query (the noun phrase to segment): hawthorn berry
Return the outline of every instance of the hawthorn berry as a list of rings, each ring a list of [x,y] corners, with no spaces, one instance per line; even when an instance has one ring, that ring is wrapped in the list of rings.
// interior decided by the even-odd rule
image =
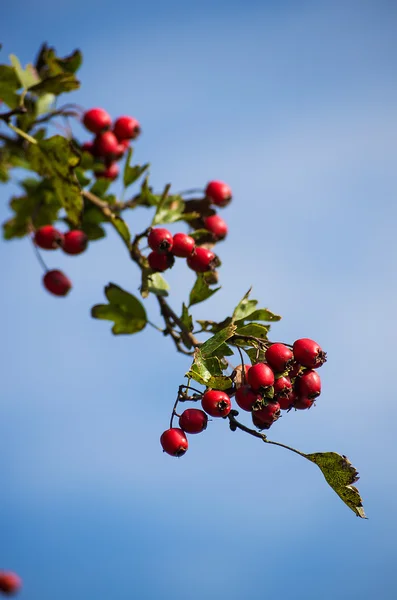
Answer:
[[[217,266],[218,262],[217,256],[211,251],[203,247],[196,247],[195,251],[187,259],[187,263],[190,268],[196,272],[203,273],[212,270]]]
[[[286,370],[291,364],[293,358],[293,354],[291,350],[285,345],[281,343],[274,343],[266,350],[265,355],[267,361],[270,366],[275,372],[280,373]]]
[[[191,255],[195,248],[195,240],[190,236],[184,233],[178,233],[173,236],[173,242],[171,250],[174,255],[178,257],[186,258]]]
[[[0,592],[2,592],[6,595],[12,595],[17,593],[20,589],[22,585],[22,582],[19,576],[13,572],[9,571],[0,571]]]
[[[277,400],[281,397],[285,397],[289,396],[289,395],[292,390],[292,384],[290,378],[285,376],[282,376],[276,379],[275,378],[274,387],[274,395],[277,396]]]
[[[115,135],[119,141],[126,140],[134,139],[140,134],[141,130],[139,122],[135,118],[128,116],[120,116],[115,122],[113,127],[113,131]]]
[[[309,399],[313,399],[320,395],[321,391],[321,379],[317,371],[313,370],[305,370],[295,381],[295,387],[297,392],[299,396],[308,397]]]
[[[239,364],[241,365],[237,365],[231,375],[234,385],[237,389],[243,385],[246,385],[247,377],[248,372],[252,365],[244,364],[244,371],[243,369],[243,365]]]
[[[148,236],[148,244],[150,248],[154,251],[158,253],[166,253],[172,249],[173,245],[173,237],[171,233],[167,229],[163,228],[152,228]]]
[[[164,452],[165,452],[172,456],[179,457],[184,455],[188,448],[188,441],[186,437],[185,433],[182,429],[176,428],[171,428],[165,431],[164,431],[160,438],[160,442]]]
[[[255,406],[259,406],[262,401],[262,397],[259,393],[254,391],[249,385],[243,385],[236,390],[235,398],[236,402],[240,408],[246,411],[251,412]]]
[[[252,412],[252,419],[253,423],[257,428],[261,430],[265,429],[269,429],[274,422],[279,418],[280,414],[280,406],[278,402],[269,402],[267,405],[260,409]]]
[[[298,398],[296,392],[292,390],[289,395],[285,396],[278,396],[277,399],[278,402],[281,410],[287,410],[291,408],[294,404],[294,403]]]
[[[105,132],[97,135],[94,142],[94,151],[96,156],[110,159],[111,158],[116,158],[120,150],[118,141],[115,135],[110,131]]]
[[[94,134],[98,134],[110,128],[112,123],[110,115],[104,110],[100,108],[94,108],[89,110],[84,114],[83,119],[83,123],[86,128]]]
[[[208,216],[204,218],[204,228],[211,232],[217,240],[221,240],[225,238],[228,232],[228,227],[225,221],[219,215],[215,214],[215,215]]]
[[[310,368],[318,368],[326,362],[326,354],[316,342],[307,338],[303,338],[295,341],[293,345],[293,352],[295,360],[301,365]]]
[[[314,399],[311,399],[307,397],[302,396],[298,396],[300,397],[297,397],[293,404],[294,409],[303,410],[308,409],[312,407],[314,403]]]
[[[150,268],[154,271],[162,272],[173,266],[175,259],[171,254],[160,254],[154,251],[153,251],[147,256]]]
[[[210,198],[213,204],[223,207],[227,205],[231,201],[232,197],[232,192],[230,188],[226,183],[219,181],[210,181],[207,186],[205,191],[206,197]]]
[[[274,384],[274,373],[270,367],[270,366],[265,363],[258,363],[255,365],[251,366],[247,376],[248,384],[255,390],[259,390],[262,388],[266,388]]]
[[[201,432],[207,428],[208,418],[206,413],[199,409],[191,408],[185,410],[181,415],[179,419],[179,425],[182,430],[188,433],[192,434],[196,434]]]
[[[88,242],[88,237],[83,231],[79,230],[71,230],[64,235],[64,238],[62,248],[65,253],[72,255],[76,255],[84,252],[87,246]]]
[[[37,246],[43,249],[52,250],[59,248],[63,244],[64,235],[51,225],[45,225],[36,230],[34,237],[34,241]]]
[[[68,277],[60,270],[51,270],[46,272],[43,278],[43,283],[46,289],[51,293],[57,296],[66,296],[72,287],[72,284]]]
[[[231,409],[231,401],[229,396],[225,392],[218,390],[209,390],[203,394],[202,401],[201,400],[202,407],[206,413],[213,417],[223,417],[228,415]]]
[[[116,179],[119,174],[119,169],[118,165],[114,162],[111,162],[106,168],[100,171],[95,171],[95,176],[98,178],[104,178],[112,180]]]

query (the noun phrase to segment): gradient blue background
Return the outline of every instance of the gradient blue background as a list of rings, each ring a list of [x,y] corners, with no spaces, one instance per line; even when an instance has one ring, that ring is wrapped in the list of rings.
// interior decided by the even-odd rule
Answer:
[[[231,434],[222,422],[213,422],[204,435],[193,438],[187,457],[177,461],[161,453],[158,438],[167,424],[176,390],[189,364],[185,356],[175,355],[169,341],[150,329],[135,337],[112,337],[108,323],[90,320],[89,307],[103,300],[103,285],[111,281],[135,292],[139,274],[112,232],[106,241],[93,243],[81,258],[46,254],[49,266],[63,268],[75,282],[68,300],[54,298],[41,289],[41,271],[27,240],[1,244],[2,292],[0,299],[2,381],[0,407],[0,567],[16,570],[25,580],[21,600],[143,599],[314,600],[395,598],[397,593],[396,552],[396,426],[397,164],[396,2],[384,0],[334,1],[102,2],[69,0],[61,6],[45,0],[10,2],[1,19],[2,63],[12,51],[26,64],[44,39],[65,54],[80,46],[84,53],[81,90],[70,98],[86,107],[103,106],[113,115],[134,114],[144,127],[134,155],[139,162],[152,161],[151,178],[156,189],[171,181],[175,190],[201,186],[214,177],[230,182],[235,201],[223,212],[231,232],[220,248],[223,290],[195,310],[195,318],[223,318],[253,283],[255,298],[284,317],[273,329],[273,339],[290,341],[305,336],[316,338],[328,352],[329,361],[322,370],[323,393],[314,410],[286,414],[272,429],[272,438],[308,451],[334,450],[346,454],[360,470],[360,486],[369,520],[358,520],[324,482],[316,467],[279,448],[266,446],[238,432]],[[195,277],[180,261],[169,275],[172,305],[178,310]],[[0,188],[2,221],[9,215],[8,198],[17,189],[13,184]],[[148,214],[144,211],[129,218],[133,231],[146,226]],[[153,301],[146,304],[153,320],[159,322]]]

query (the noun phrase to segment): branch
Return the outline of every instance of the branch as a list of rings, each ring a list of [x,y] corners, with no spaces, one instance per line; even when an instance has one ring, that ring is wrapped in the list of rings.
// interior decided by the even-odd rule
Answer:
[[[16,108],[9,111],[5,113],[0,113],[0,120],[2,120],[8,123],[12,116],[20,114],[24,114],[28,112],[26,107],[24,106],[20,106]]]
[[[197,339],[185,326],[179,317],[175,313],[168,304],[165,299],[161,296],[157,296],[157,299],[160,306],[161,313],[167,325],[177,325],[181,332],[181,339],[186,347],[192,346],[197,347],[201,344]]]

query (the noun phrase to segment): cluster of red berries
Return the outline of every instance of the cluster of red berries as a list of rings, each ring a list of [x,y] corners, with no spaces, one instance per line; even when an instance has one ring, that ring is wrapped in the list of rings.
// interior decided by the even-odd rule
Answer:
[[[184,233],[177,233],[173,236],[170,231],[164,228],[151,228],[148,237],[148,244],[152,251],[147,257],[151,270],[162,272],[173,266],[176,257],[186,258],[188,266],[196,272],[202,273],[213,270],[221,263],[215,253],[203,246],[196,245],[195,238]],[[207,186],[205,191],[206,197],[210,199],[211,203],[220,206],[226,206],[232,198],[232,194],[228,185],[219,181],[211,181]],[[204,227],[212,234],[214,242],[222,240],[226,237],[228,230],[226,223],[217,213],[203,218]]]
[[[42,249],[49,250],[55,250],[60,248],[66,253],[70,255],[78,255],[85,251],[88,243],[88,237],[82,230],[71,230],[63,234],[52,225],[45,225],[36,230],[34,237],[34,243]],[[68,277],[62,272],[58,270],[48,270],[43,277],[43,282],[46,289],[53,294],[59,296],[64,296],[70,291],[72,284]]]
[[[138,137],[141,131],[139,122],[134,118],[130,116],[121,116],[113,123],[109,114],[101,108],[92,108],[83,114],[83,123],[87,130],[95,134],[95,137],[93,141],[86,142],[82,145],[82,149],[88,152],[103,163],[103,169],[95,172],[96,177],[100,177],[112,180],[118,177],[119,171],[117,161],[121,159],[130,146],[130,141]]]
[[[295,341],[292,347],[279,343],[272,343],[265,352],[266,362],[260,362],[254,365],[246,365],[237,367],[234,373],[234,388],[230,394],[223,391],[211,389],[206,391],[201,398],[202,409],[186,409],[179,418],[179,428],[170,428],[162,434],[160,441],[164,451],[173,456],[182,456],[188,448],[186,433],[199,433],[207,427],[208,415],[215,417],[227,417],[232,409],[231,396],[235,396],[236,404],[243,410],[251,413],[253,423],[258,430],[268,429],[280,417],[280,410],[309,409],[321,392],[321,379],[316,370],[326,362],[326,354],[316,342],[306,337]]]
[[[3,593],[5,595],[13,595],[17,593],[21,588],[22,584],[20,577],[14,573],[9,571],[0,571],[0,593]]]

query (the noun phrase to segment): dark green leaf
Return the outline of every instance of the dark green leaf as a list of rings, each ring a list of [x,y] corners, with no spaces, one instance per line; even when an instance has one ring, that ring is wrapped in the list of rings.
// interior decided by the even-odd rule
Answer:
[[[334,452],[325,452],[323,453],[314,453],[305,455],[307,459],[316,464],[321,470],[327,482],[343,501],[355,514],[361,518],[366,518],[361,498],[358,489],[352,485],[359,479],[357,470],[344,455],[340,455]]]
[[[191,332],[193,331],[193,319],[191,315],[189,313],[188,309],[184,303],[183,302],[182,309],[181,321],[186,329]]]
[[[220,361],[217,357],[204,358],[202,355],[199,348],[195,350],[194,360],[188,372],[185,376],[192,379],[201,384],[214,389],[224,390],[230,388],[232,385],[232,381],[229,377],[222,375],[222,369]]]
[[[146,326],[147,322],[146,312],[143,306],[136,297],[114,284],[110,283],[105,289],[105,293],[108,300],[109,304],[94,306],[91,310],[91,314],[93,318],[109,320],[115,322],[112,331],[115,334],[132,334],[141,331]]]
[[[267,326],[257,323],[252,323],[245,325],[240,326],[236,322],[237,327],[236,334],[247,336],[252,336],[263,340],[267,340],[267,335],[269,330],[269,326]]]
[[[15,70],[11,67],[7,65],[0,65],[0,97],[6,105],[12,109],[16,108],[19,104],[19,97],[17,91],[21,86],[20,82],[16,74]]]
[[[126,223],[122,218],[118,216],[115,216],[111,218],[111,222],[114,227],[124,242],[127,246],[128,249],[130,245],[130,239],[131,237],[129,229]]]
[[[29,92],[39,95],[46,94],[52,94],[59,95],[62,93],[69,92],[77,89],[80,87],[80,83],[72,73],[61,73],[56,75],[49,77],[38,83],[29,87]]]
[[[91,179],[87,177],[84,170],[80,168],[76,168],[75,171],[76,176],[81,187],[85,187],[90,183]]]
[[[41,81],[33,65],[28,64],[24,70],[21,65],[19,59],[14,55],[10,55],[10,61],[14,68],[21,85],[25,90],[36,84]]]
[[[248,315],[254,311],[258,302],[257,300],[250,300],[248,299],[251,292],[251,288],[245,295],[239,303],[235,309],[233,313],[233,321],[245,319]]]
[[[236,330],[236,325],[231,324],[226,327],[208,339],[205,343],[200,346],[200,352],[202,357],[205,358],[212,356],[216,349],[233,336]]]
[[[111,181],[107,179],[103,178],[98,178],[90,189],[90,192],[99,197],[103,199],[103,198],[111,184]]]
[[[80,67],[82,63],[83,59],[82,54],[79,50],[75,50],[74,52],[67,56],[63,58],[58,58],[57,61],[60,67],[66,72],[71,73],[75,73]]]
[[[149,186],[148,181],[148,177],[146,177],[141,185],[141,189],[139,197],[139,204],[143,206],[157,206],[161,200],[161,196],[153,194],[152,190]]]
[[[128,152],[124,168],[123,179],[124,187],[126,188],[136,181],[149,167],[149,163],[142,166],[140,165],[136,165],[134,166],[130,165],[131,157],[132,159],[133,150],[131,147]]]
[[[28,156],[33,170],[50,180],[67,214],[69,220],[76,226],[79,222],[83,206],[83,202],[79,185],[73,169],[79,164],[79,156],[67,139],[62,136],[58,135],[42,141],[36,145],[30,145],[28,152]]]
[[[244,348],[244,350],[249,357],[251,361],[251,364],[255,364],[258,362],[265,362],[266,358],[265,355],[265,351],[261,350],[259,350],[255,347],[250,347],[252,348]]]
[[[209,320],[197,320],[197,323],[201,326],[202,330],[203,331],[207,332],[216,333],[220,331],[230,324],[232,320],[231,321],[231,317],[227,317],[224,321],[220,322],[217,322]]]
[[[235,355],[233,351],[227,343],[222,343],[216,350],[213,354],[214,357],[221,358],[225,356],[230,356]]]
[[[258,309],[245,317],[244,320],[252,321],[256,321],[273,322],[281,320],[281,316],[274,314],[270,310],[266,309]]]
[[[195,283],[190,293],[189,298],[189,306],[199,303],[207,299],[220,289],[220,287],[213,289],[211,289],[205,280],[203,274],[199,273],[197,276]]]

